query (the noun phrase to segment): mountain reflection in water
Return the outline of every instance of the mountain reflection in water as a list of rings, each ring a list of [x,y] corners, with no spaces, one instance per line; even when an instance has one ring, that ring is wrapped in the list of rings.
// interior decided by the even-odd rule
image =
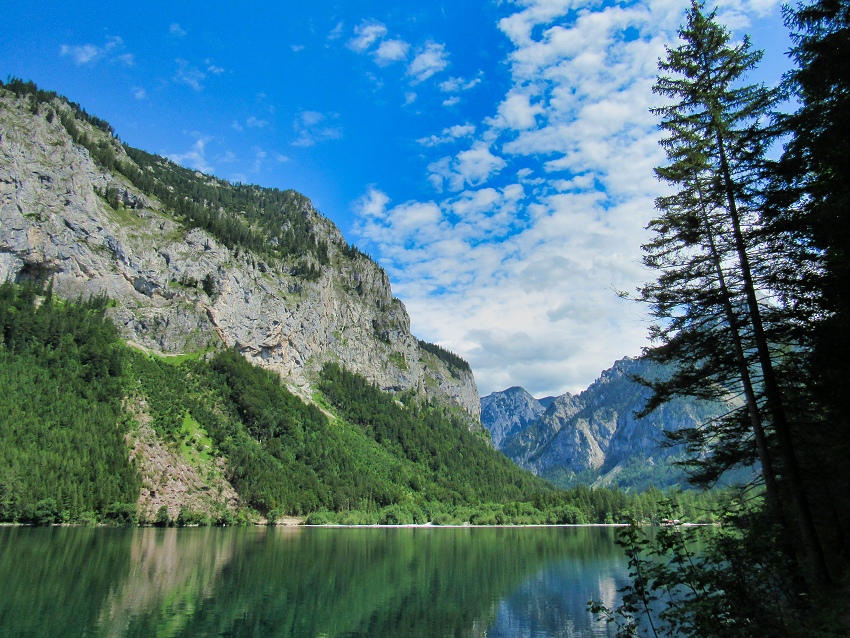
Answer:
[[[585,605],[592,598],[613,604],[626,577],[625,562],[611,528],[372,528],[112,529],[7,527],[0,529],[0,636],[199,636],[364,637],[507,636],[568,637],[613,635],[613,629],[593,619]]]

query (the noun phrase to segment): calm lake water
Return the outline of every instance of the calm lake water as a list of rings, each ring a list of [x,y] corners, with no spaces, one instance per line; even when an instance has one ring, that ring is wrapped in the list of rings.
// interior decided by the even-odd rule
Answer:
[[[0,527],[0,636],[165,636],[408,637],[576,637],[613,635],[613,629],[597,621],[585,610],[590,598],[613,603],[626,577],[625,560],[610,528],[289,528],[113,529]]]

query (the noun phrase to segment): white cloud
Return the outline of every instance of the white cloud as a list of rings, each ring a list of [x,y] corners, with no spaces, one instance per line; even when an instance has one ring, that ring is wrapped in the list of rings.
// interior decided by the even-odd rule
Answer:
[[[420,83],[431,77],[437,73],[448,67],[448,54],[445,50],[445,45],[437,43],[429,40],[418,52],[407,68],[407,74],[412,77],[412,83]]]
[[[388,196],[373,186],[370,186],[366,194],[360,198],[356,204],[355,209],[358,215],[367,218],[384,218],[387,205],[390,201]]]
[[[70,57],[77,66],[93,64],[103,59],[113,60],[131,67],[135,63],[133,54],[120,52],[125,48],[122,38],[115,36],[109,36],[103,46],[99,46],[89,43],[81,45],[60,45],[60,55],[64,57]]]
[[[453,191],[460,191],[465,185],[476,186],[484,184],[488,179],[497,174],[507,165],[504,159],[493,154],[488,146],[482,142],[476,142],[471,149],[460,152],[453,158],[443,158],[429,165],[429,180],[440,193],[445,187]]]
[[[455,141],[460,138],[468,137],[474,134],[476,129],[474,125],[468,123],[463,125],[456,125],[443,129],[441,136],[433,135],[418,139],[417,143],[423,146],[430,147]]]
[[[174,77],[175,81],[186,85],[197,91],[203,90],[202,80],[206,79],[206,74],[194,66],[184,59],[179,58],[174,61],[177,65],[177,70]]]
[[[377,41],[386,36],[388,32],[386,26],[379,22],[372,20],[370,21],[364,21],[359,25],[354,28],[354,37],[350,39],[347,45],[349,48],[359,53],[365,52]]]
[[[291,45],[290,47],[293,52],[296,53],[303,51],[306,47],[303,45]]]
[[[439,86],[440,91],[448,93],[456,93],[469,90],[481,83],[483,74],[479,73],[476,77],[471,80],[466,80],[460,77],[452,77],[440,83]]]
[[[259,147],[254,147],[254,162],[250,171],[255,174],[260,172],[267,156],[268,155],[266,151]]]
[[[486,123],[495,128],[504,129],[524,130],[534,128],[537,123],[536,117],[544,113],[544,108],[539,104],[531,104],[531,98],[527,93],[519,92],[512,92],[498,105],[496,117],[485,120]]]
[[[206,71],[214,75],[219,75],[224,73],[227,71],[222,67],[215,65],[212,59],[208,58],[204,62],[207,66]]]
[[[310,147],[324,141],[339,139],[343,138],[343,128],[332,123],[340,117],[337,113],[325,114],[314,111],[302,111],[293,123],[293,129],[296,134],[296,138],[291,144],[297,147]]]
[[[90,44],[76,46],[62,45],[60,49],[61,56],[68,56],[72,57],[75,63],[79,65],[87,64],[96,60],[100,57],[101,53],[100,49],[94,45]]]
[[[258,118],[253,116],[247,117],[246,124],[247,126],[253,128],[263,128],[268,126],[269,122]]]
[[[142,87],[132,87],[132,91],[134,98],[138,100],[144,100],[147,96],[146,90]]]
[[[167,157],[176,163],[186,166],[205,173],[213,173],[214,169],[208,162],[206,158],[206,150],[207,144],[214,138],[202,134],[198,132],[193,132],[189,134],[195,138],[195,142],[189,150],[184,153],[178,154],[168,154]]]
[[[342,21],[339,21],[332,30],[328,33],[327,38],[328,41],[333,41],[338,39],[342,36],[344,25]]]
[[[405,99],[403,105],[407,106],[414,103],[417,98],[417,93],[410,91],[405,93]]]
[[[397,62],[406,60],[410,46],[407,42],[398,39],[383,40],[373,54],[375,61],[380,65],[385,66]]]
[[[445,99],[442,104],[447,107],[456,105],[460,102],[460,98],[457,96],[452,96],[452,97]]]
[[[177,23],[171,23],[169,30],[170,34],[177,37],[183,37],[188,33]]]

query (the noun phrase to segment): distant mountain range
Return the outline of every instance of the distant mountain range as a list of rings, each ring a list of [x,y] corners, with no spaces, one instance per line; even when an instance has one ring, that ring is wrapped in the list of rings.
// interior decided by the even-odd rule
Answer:
[[[680,447],[666,447],[664,432],[694,426],[728,410],[725,404],[678,398],[639,420],[634,414],[643,408],[651,392],[635,378],[656,378],[665,372],[662,367],[642,359],[623,358],[580,394],[536,399],[523,388],[515,387],[483,397],[481,401],[481,422],[490,432],[494,445],[517,464],[539,476],[565,487],[579,483],[642,488],[652,485],[664,487],[684,482],[686,474],[673,463],[683,454]]]

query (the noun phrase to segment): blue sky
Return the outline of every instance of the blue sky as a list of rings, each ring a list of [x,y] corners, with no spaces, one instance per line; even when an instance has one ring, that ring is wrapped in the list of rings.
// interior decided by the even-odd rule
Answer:
[[[574,0],[459,1],[422,3],[373,1],[345,2],[164,3],[60,2],[32,0],[4,12],[4,36],[0,41],[0,77],[18,76],[65,95],[111,123],[125,142],[226,179],[301,191],[355,243],[388,270],[395,294],[407,305],[415,335],[447,347],[470,360],[482,394],[519,384],[537,396],[582,390],[619,357],[639,355],[648,326],[642,308],[616,297],[615,290],[631,291],[653,275],[640,266],[640,247],[660,189],[651,169],[665,160],[658,146],[657,123],[647,110],[658,102],[651,92],[658,59],[674,38],[687,3],[680,0],[655,0],[617,3]],[[788,38],[775,0],[728,0],[719,5],[720,16],[738,37],[748,32],[766,59],[753,78],[773,84],[787,67]]]

